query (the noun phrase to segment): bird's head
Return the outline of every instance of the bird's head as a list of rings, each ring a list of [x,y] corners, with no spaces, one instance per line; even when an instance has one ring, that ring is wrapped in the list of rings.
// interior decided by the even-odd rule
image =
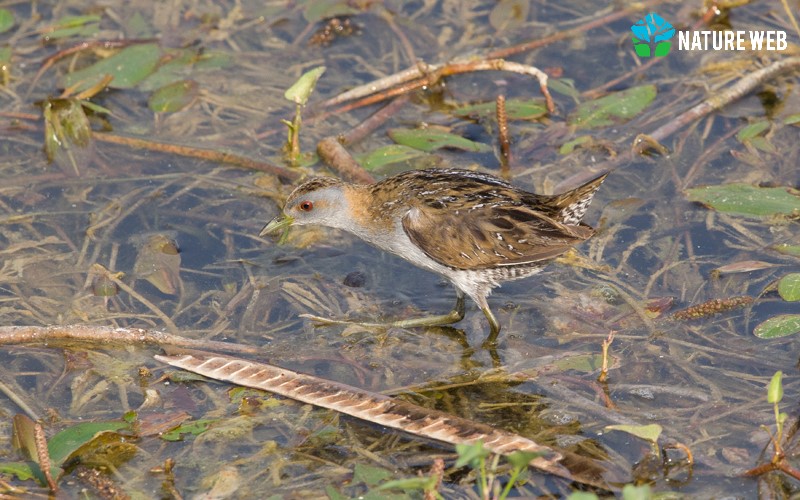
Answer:
[[[261,237],[292,225],[318,224],[333,227],[345,228],[348,221],[348,205],[345,195],[345,183],[337,179],[329,177],[318,177],[307,181],[295,189],[289,196],[283,209],[283,213],[268,223],[260,232]]]

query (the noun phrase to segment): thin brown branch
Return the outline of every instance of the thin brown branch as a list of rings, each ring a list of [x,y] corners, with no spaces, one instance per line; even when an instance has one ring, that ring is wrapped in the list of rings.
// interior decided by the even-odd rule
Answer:
[[[373,81],[350,90],[323,102],[319,106],[323,108],[328,108],[352,100],[369,97],[382,96],[377,100],[383,100],[398,94],[394,93],[396,87],[403,85],[401,93],[406,93],[417,88],[434,86],[442,77],[478,71],[507,71],[532,76],[538,80],[540,89],[545,99],[547,107],[551,114],[555,112],[554,102],[547,88],[547,75],[536,67],[508,61],[501,59],[462,59],[443,64],[431,65],[421,62],[412,67],[390,76]],[[378,101],[363,99],[362,105],[370,104]]]
[[[56,326],[0,326],[0,345],[19,345],[32,344],[38,346],[59,346],[72,345],[76,342],[84,342],[89,346],[154,345],[163,347],[171,346],[247,355],[264,355],[261,348],[224,342],[192,339],[153,330],[134,328],[123,328],[89,325],[58,325]]]
[[[240,167],[269,173],[291,181],[298,180],[302,174],[298,171],[292,170],[267,162],[255,160],[238,154],[198,148],[173,144],[158,142],[152,140],[95,132],[93,136],[95,140],[103,142],[123,145],[135,148],[144,149],[229,164]]]

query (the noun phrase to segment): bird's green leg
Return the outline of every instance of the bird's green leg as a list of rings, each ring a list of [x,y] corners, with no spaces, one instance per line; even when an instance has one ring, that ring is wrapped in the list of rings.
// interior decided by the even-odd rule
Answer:
[[[408,328],[430,326],[439,326],[452,324],[461,321],[465,315],[465,295],[457,290],[457,300],[454,309],[447,314],[379,323],[334,319],[325,318],[318,316],[307,314],[300,315],[300,317],[307,318],[320,325],[349,324],[354,324],[369,327],[389,327]]]
[[[486,317],[489,323],[490,327],[490,331],[489,335],[483,344],[484,347],[495,346],[497,342],[497,337],[499,333],[501,328],[499,323],[491,311],[487,304],[486,306],[482,307],[482,311]]]

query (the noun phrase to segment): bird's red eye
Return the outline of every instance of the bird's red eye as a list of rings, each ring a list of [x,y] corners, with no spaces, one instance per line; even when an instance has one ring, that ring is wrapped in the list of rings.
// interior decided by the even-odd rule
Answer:
[[[313,204],[311,201],[305,200],[307,201],[304,201],[299,204],[299,208],[303,211],[310,212],[313,208]]]

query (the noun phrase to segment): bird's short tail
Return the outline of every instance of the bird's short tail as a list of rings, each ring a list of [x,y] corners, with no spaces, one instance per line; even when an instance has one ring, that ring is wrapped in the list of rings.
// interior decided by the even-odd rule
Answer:
[[[556,195],[551,203],[557,207],[557,219],[567,225],[578,225],[581,221],[593,198],[602,183],[610,172],[606,172],[578,187],[570,191]]]

